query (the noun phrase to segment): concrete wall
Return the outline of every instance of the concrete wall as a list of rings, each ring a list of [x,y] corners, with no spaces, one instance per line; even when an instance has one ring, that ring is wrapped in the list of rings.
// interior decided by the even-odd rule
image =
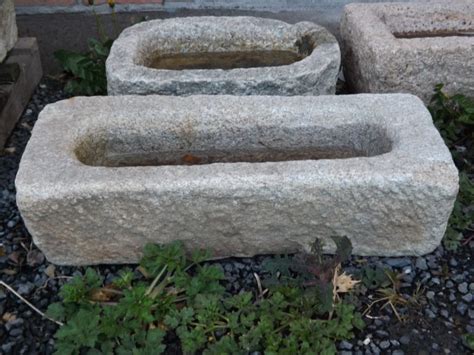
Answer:
[[[205,15],[228,16],[246,15],[279,19],[291,23],[302,21],[311,21],[322,25],[326,27],[337,36],[339,20],[344,5],[353,2],[382,2],[382,0],[367,0],[363,1],[353,0],[115,0],[115,16],[111,16],[111,8],[107,4],[107,0],[94,0],[97,5],[93,6],[88,5],[88,0],[15,0],[19,35],[36,37],[39,43],[44,72],[48,74],[57,73],[60,69],[53,56],[54,51],[61,49],[80,51],[87,49],[87,38],[97,38],[96,16],[99,16],[110,37],[114,38],[122,29],[140,21],[159,18],[165,18],[181,16],[201,16]],[[397,0],[405,2],[415,0]],[[114,17],[116,25],[112,24]],[[425,2],[431,0],[417,0]]]
[[[14,0],[19,14],[30,14],[63,12],[85,12],[92,11],[89,1],[93,2],[100,7],[98,11],[106,11],[108,6],[99,6],[111,1],[116,5],[116,11],[124,12],[129,11],[142,11],[188,9],[217,9],[252,10],[285,11],[290,11],[306,9],[318,9],[341,8],[347,3],[356,2],[389,2],[394,0]],[[415,0],[396,0],[400,2],[415,1]],[[429,0],[417,0],[419,1],[431,1]]]

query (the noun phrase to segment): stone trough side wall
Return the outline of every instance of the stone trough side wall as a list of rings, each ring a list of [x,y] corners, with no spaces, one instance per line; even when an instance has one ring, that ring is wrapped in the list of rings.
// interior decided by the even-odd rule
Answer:
[[[346,7],[341,23],[341,45],[343,52],[345,76],[353,90],[357,92],[388,93],[397,92],[410,93],[418,96],[428,103],[433,93],[433,89],[436,84],[443,83],[447,92],[451,94],[460,93],[474,98],[474,1],[469,0],[434,4],[353,4]]]
[[[51,262],[62,264],[130,263],[138,261],[143,245],[148,242],[165,243],[178,239],[189,249],[212,249],[215,257],[297,252],[308,249],[316,237],[329,241],[331,235],[346,235],[351,239],[356,255],[418,255],[433,251],[442,239],[458,188],[458,175],[450,154],[422,102],[413,95],[388,95],[309,96],[289,97],[267,96],[118,96],[75,98],[47,106],[41,113],[22,159],[16,181],[18,207],[35,243]]]

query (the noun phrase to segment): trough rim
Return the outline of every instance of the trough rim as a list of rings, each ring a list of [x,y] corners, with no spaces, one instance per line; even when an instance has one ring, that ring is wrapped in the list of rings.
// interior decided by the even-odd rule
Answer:
[[[36,200],[45,191],[50,199],[52,190],[59,199],[62,194],[70,195],[104,191],[136,190],[170,191],[184,183],[198,190],[202,187],[217,185],[223,180],[244,187],[251,180],[263,184],[281,184],[284,179],[298,179],[303,175],[316,185],[333,184],[335,178],[356,184],[370,178],[377,184],[397,180],[419,180],[428,171],[440,178],[434,184],[450,193],[457,192],[457,171],[449,151],[432,122],[431,115],[418,97],[408,94],[359,94],[344,96],[293,96],[289,97],[267,96],[224,96],[204,95],[181,97],[152,95],[148,96],[134,95],[99,97],[76,97],[48,105],[40,114],[32,135],[23,155],[16,181],[19,205],[34,195]],[[96,118],[100,115],[110,115],[101,123],[110,126],[126,119],[127,112],[137,112],[144,106],[155,107],[160,117],[156,125],[181,124],[174,114],[164,118],[162,108],[178,111],[186,100],[194,107],[202,105],[204,109],[189,113],[186,119],[193,119],[199,126],[204,111],[213,109],[217,105],[221,111],[227,106],[242,107],[261,107],[261,112],[268,116],[274,112],[272,105],[279,103],[278,111],[289,106],[303,114],[308,122],[313,119],[315,126],[326,128],[335,127],[339,124],[364,123],[380,124],[392,141],[392,151],[380,155],[337,159],[297,160],[270,162],[240,162],[191,165],[127,166],[115,167],[93,166],[82,164],[75,155],[76,144],[87,132],[95,130],[100,126]],[[342,115],[345,111],[355,111],[350,119],[329,120],[328,114],[313,118],[326,109],[333,115]],[[288,127],[301,124],[301,117],[296,121],[290,120],[274,122]],[[136,185],[126,183],[135,180],[139,174],[141,183]],[[229,119],[218,124],[232,124]],[[144,114],[133,123],[148,117]],[[334,109],[334,104],[345,104]]]

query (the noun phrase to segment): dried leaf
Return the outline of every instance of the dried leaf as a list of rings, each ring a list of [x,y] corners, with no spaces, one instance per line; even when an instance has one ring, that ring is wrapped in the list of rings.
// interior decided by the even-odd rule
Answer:
[[[7,321],[12,321],[16,319],[16,315],[12,313],[6,312],[2,315],[2,321],[5,323],[9,322]]]
[[[6,251],[4,245],[0,245],[0,257],[2,257],[6,255]]]
[[[357,285],[361,281],[352,279],[352,276],[347,274],[344,271],[344,273],[337,275],[335,279],[335,289],[337,293],[346,293],[353,289],[355,285]]]
[[[6,274],[7,275],[12,276],[17,274],[17,271],[13,269],[2,269],[1,271],[0,269],[0,273]]]
[[[13,251],[7,258],[15,264],[20,265],[23,263],[24,259],[24,253],[21,251]]]
[[[90,300],[97,302],[107,302],[111,300],[112,296],[112,294],[108,292],[101,288],[99,288],[91,291],[90,295],[89,293]]]
[[[31,131],[33,127],[27,123],[25,122],[21,124],[21,126]]]
[[[202,160],[201,158],[194,156],[190,154],[185,154],[181,159],[182,163],[193,165],[191,164],[199,164]]]
[[[53,264],[49,264],[51,265],[48,265],[44,271],[45,274],[50,278],[54,278],[55,276],[55,266]]]
[[[40,265],[44,262],[45,258],[42,252],[37,249],[36,249],[28,252],[27,257],[27,263],[29,266],[34,267]]]
[[[144,277],[148,279],[149,278],[152,276],[141,266],[140,266],[138,267],[137,268],[137,269]]]

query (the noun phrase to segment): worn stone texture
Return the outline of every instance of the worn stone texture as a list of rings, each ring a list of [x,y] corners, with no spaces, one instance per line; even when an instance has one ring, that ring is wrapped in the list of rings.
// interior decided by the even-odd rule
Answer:
[[[13,0],[0,0],[0,63],[4,60],[7,55],[8,51],[13,48],[16,42],[18,37],[18,33],[16,23],[16,18]]]
[[[412,3],[374,4],[351,4],[346,6],[341,21],[341,28],[344,74],[351,87],[357,92],[389,93],[398,92],[415,94],[428,103],[433,94],[434,85],[444,82],[446,91],[451,94],[459,93],[474,97],[474,2],[470,0],[458,0],[441,3],[419,4]]]
[[[109,95],[140,94],[182,95],[203,94],[212,95],[221,94],[244,95],[313,95],[334,94],[340,63],[340,51],[336,39],[325,28],[309,22],[302,22],[292,25],[276,20],[252,17],[187,17],[143,22],[125,29],[114,43],[106,63]],[[154,57],[176,54],[184,55],[192,53],[248,53],[271,50],[290,52],[305,58],[287,65],[228,69],[196,69],[182,70],[154,69],[147,66]],[[305,52],[313,46],[312,52],[306,56]]]
[[[187,249],[208,248],[218,257],[294,252],[307,249],[316,237],[329,241],[331,235],[346,235],[352,240],[355,255],[419,255],[433,251],[440,244],[458,189],[458,175],[450,154],[422,102],[410,94],[307,97],[247,96],[121,96],[74,98],[49,105],[41,113],[22,158],[16,181],[18,207],[35,243],[53,263],[66,264],[130,263],[139,261],[143,245],[148,242],[163,243],[182,239]],[[218,152],[228,155],[269,156],[277,152],[309,151],[325,153],[325,159],[288,160],[265,162],[241,162],[192,165],[156,165],[171,157],[197,157]],[[347,149],[356,157],[339,159]],[[334,251],[329,243],[327,251]]]

